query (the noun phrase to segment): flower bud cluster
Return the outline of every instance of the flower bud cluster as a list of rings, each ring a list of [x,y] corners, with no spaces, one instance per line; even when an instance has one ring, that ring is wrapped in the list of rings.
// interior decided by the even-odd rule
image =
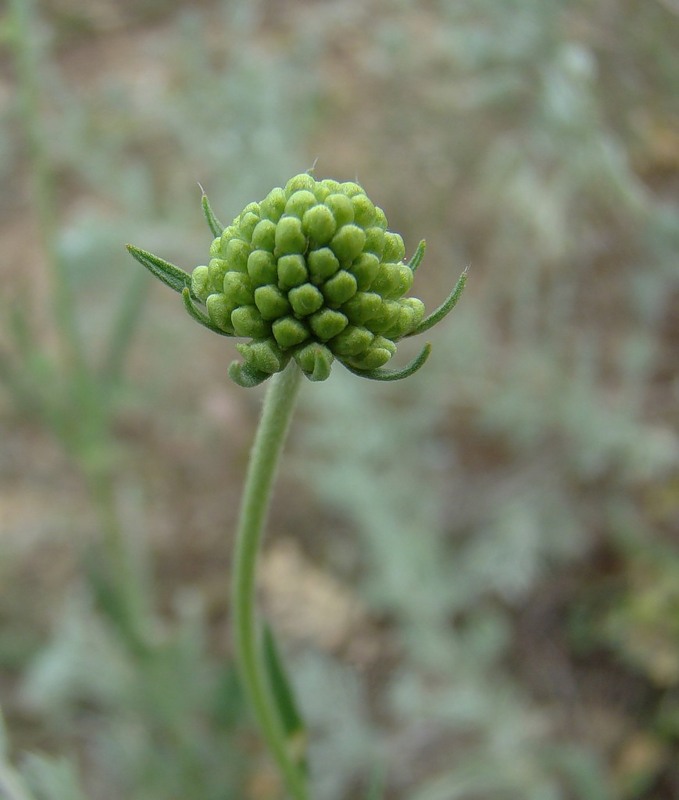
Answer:
[[[248,338],[252,341],[237,345],[250,371],[265,376],[281,371],[292,356],[310,379],[327,379],[334,357],[354,371],[367,372],[381,368],[394,354],[397,341],[413,332],[424,318],[424,307],[420,299],[405,297],[413,283],[413,269],[404,262],[405,250],[401,236],[388,231],[385,213],[373,204],[358,183],[315,179],[307,173],[295,176],[282,188],[275,188],[260,203],[250,203],[212,243],[209,264],[195,268],[191,277],[191,294],[205,305],[210,322],[225,334]]]

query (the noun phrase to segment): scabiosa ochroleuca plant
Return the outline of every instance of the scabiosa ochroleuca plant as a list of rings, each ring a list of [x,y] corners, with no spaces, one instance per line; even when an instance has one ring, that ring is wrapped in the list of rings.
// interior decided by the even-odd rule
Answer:
[[[445,302],[428,317],[420,300],[406,296],[426,248],[422,241],[409,262],[404,263],[405,249],[401,236],[388,230],[384,212],[372,203],[358,183],[315,179],[305,172],[290,179],[284,188],[274,188],[262,202],[248,204],[226,229],[217,220],[204,194],[202,207],[214,237],[207,265],[198,266],[190,274],[147,251],[128,245],[131,254],[163,282],[182,294],[186,310],[196,321],[216,333],[250,340],[236,345],[244,361],[231,363],[229,374],[241,386],[252,387],[274,375],[267,394],[249,460],[239,517],[232,571],[232,606],[235,649],[242,682],[262,732],[292,799],[310,800],[304,748],[305,731],[277,653],[272,632],[258,623],[255,601],[256,562],[275,474],[302,376],[314,381],[328,379],[334,359],[359,376],[379,380],[395,380],[409,376],[423,365],[431,348],[427,344],[416,358],[400,370],[385,368],[401,339],[429,330],[454,307],[465,286],[466,270]]]

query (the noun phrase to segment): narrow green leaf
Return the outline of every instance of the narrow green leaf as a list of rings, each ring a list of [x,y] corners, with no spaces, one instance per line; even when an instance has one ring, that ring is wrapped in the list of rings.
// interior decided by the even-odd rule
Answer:
[[[281,660],[271,627],[265,622],[263,642],[265,659],[270,685],[278,710],[280,719],[287,738],[293,759],[302,769],[306,771],[306,727],[298,710],[292,688]]]
[[[170,263],[160,258],[149,252],[128,244],[127,249],[130,254],[156,277],[176,292],[182,292],[185,287],[190,287],[191,283],[191,278],[190,274]]]
[[[429,357],[431,350],[431,344],[427,343],[417,357],[404,367],[399,370],[386,369],[382,368],[366,371],[353,368],[342,362],[346,369],[358,376],[374,380],[385,381],[393,381],[402,379],[408,377],[413,374],[421,368]]]
[[[414,254],[408,264],[411,269],[413,273],[417,270],[423,259],[425,254],[426,244],[426,240],[421,240]]]
[[[234,333],[229,333],[216,326],[204,312],[196,306],[191,297],[190,291],[188,287],[184,287],[182,291],[182,296],[185,308],[189,315],[197,322],[213,332],[223,336],[234,336]]]
[[[208,199],[207,195],[201,185],[202,195],[201,202],[204,214],[209,227],[214,237],[219,237],[225,228],[215,216]]]
[[[457,282],[453,290],[444,303],[439,308],[426,318],[412,331],[406,336],[413,336],[425,332],[442,320],[456,305],[465,287],[469,268],[467,267],[463,272]]]

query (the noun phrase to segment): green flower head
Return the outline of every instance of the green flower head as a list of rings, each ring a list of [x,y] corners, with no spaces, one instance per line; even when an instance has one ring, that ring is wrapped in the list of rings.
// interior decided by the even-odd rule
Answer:
[[[359,376],[392,381],[414,373],[429,356],[429,345],[403,370],[383,369],[394,354],[399,340],[428,330],[453,308],[465,286],[466,270],[449,297],[434,313],[426,317],[423,302],[407,295],[426,248],[423,240],[407,264],[402,236],[388,230],[384,212],[372,203],[358,183],[315,179],[305,172],[290,179],[284,188],[275,188],[262,201],[249,204],[225,229],[215,217],[206,196],[202,195],[204,213],[214,237],[207,264],[196,267],[191,275],[146,251],[128,245],[129,252],[163,282],[183,295],[185,307],[193,318],[216,333],[250,340],[236,345],[244,360],[230,365],[229,374],[239,385],[254,386],[283,369],[292,357],[311,381],[326,380],[335,359]]]

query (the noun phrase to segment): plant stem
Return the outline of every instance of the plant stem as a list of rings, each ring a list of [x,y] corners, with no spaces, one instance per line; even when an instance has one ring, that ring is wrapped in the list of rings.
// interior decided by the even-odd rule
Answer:
[[[284,371],[273,376],[265,398],[262,414],[252,447],[247,471],[237,532],[233,570],[232,596],[235,631],[235,645],[242,682],[265,740],[281,772],[290,795],[297,800],[309,800],[303,775],[291,757],[284,729],[269,684],[255,606],[255,579],[257,556],[270,500],[273,482],[299,388],[302,374],[295,362],[291,361]]]

